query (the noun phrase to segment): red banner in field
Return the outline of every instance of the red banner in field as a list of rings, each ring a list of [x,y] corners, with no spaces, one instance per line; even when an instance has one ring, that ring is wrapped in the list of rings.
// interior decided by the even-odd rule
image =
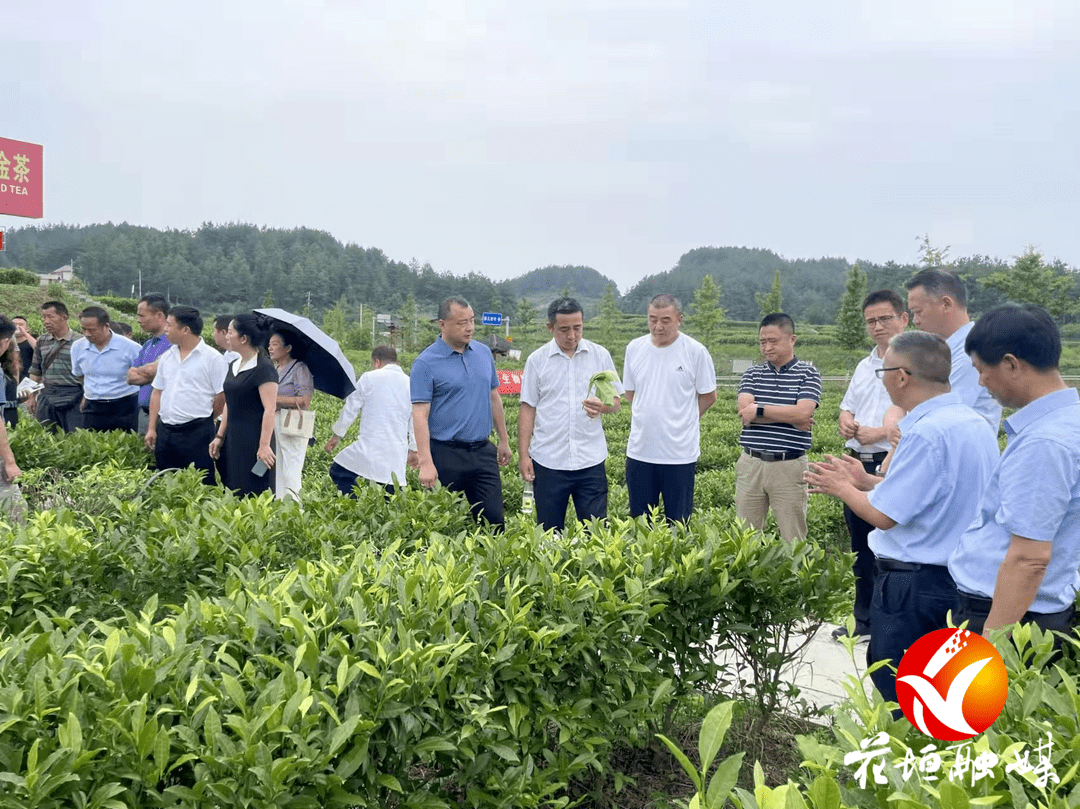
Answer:
[[[497,369],[497,374],[499,381],[498,391],[500,395],[520,395],[522,384],[522,371],[502,369],[502,370]]]
[[[0,138],[0,215],[6,215],[36,218],[43,218],[43,174],[42,169],[43,147],[38,144]]]

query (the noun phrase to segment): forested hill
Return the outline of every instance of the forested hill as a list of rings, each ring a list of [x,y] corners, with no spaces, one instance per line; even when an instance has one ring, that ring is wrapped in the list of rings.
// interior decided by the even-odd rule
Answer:
[[[568,285],[576,294],[599,298],[611,281],[589,267],[544,267],[508,281],[497,282],[477,273],[460,276],[438,272],[428,264],[395,262],[377,248],[342,243],[326,232],[303,228],[288,230],[262,228],[246,224],[205,225],[194,231],[170,230],[111,223],[82,226],[25,227],[9,231],[9,249],[0,255],[0,267],[19,267],[43,274],[70,263],[92,293],[129,296],[142,273],[142,291],[161,291],[175,301],[191,303],[214,312],[258,306],[271,299],[276,306],[299,311],[310,305],[312,312],[323,312],[345,296],[351,310],[361,304],[396,313],[411,294],[422,312],[433,312],[440,301],[453,294],[467,297],[477,310],[513,311],[521,295],[555,292]]]
[[[204,225],[194,231],[170,230],[110,223],[81,226],[20,227],[9,230],[7,251],[0,254],[0,267],[21,267],[41,274],[71,263],[91,293],[129,296],[142,273],[142,291],[163,291],[175,302],[191,303],[209,312],[233,311],[268,304],[319,315],[345,297],[345,312],[352,314],[363,304],[365,310],[396,313],[411,309],[410,295],[421,315],[434,312],[439,302],[452,294],[467,297],[477,311],[515,312],[521,296],[545,303],[567,287],[584,301],[590,314],[613,282],[595,269],[581,266],[547,266],[506,281],[495,282],[479,273],[457,276],[417,263],[392,260],[378,248],[344,244],[325,232],[306,228],[272,229],[243,224]],[[721,287],[721,304],[731,320],[757,320],[760,311],[754,294],[769,292],[776,270],[780,270],[784,309],[801,322],[833,323],[850,264],[843,258],[786,259],[768,250],[739,247],[703,247],[687,252],[670,271],[646,277],[616,302],[624,312],[644,313],[649,298],[660,292],[672,293],[689,306],[706,273]],[[888,287],[898,290],[919,267],[909,264],[858,262],[868,274],[868,289]],[[975,277],[1008,268],[1004,262],[977,256],[952,263],[961,273]],[[993,292],[969,282],[973,311],[983,311],[998,301]]]
[[[800,321],[815,323],[833,323],[851,264],[844,258],[786,259],[769,250],[740,247],[703,247],[688,251],[670,271],[644,278],[620,299],[619,306],[625,312],[644,312],[648,301],[656,294],[663,292],[674,295],[685,304],[690,304],[705,275],[710,275],[721,288],[721,304],[730,320],[756,320],[761,314],[755,295],[769,293],[776,271],[780,271],[784,310]],[[999,302],[999,295],[969,280],[1008,268],[1008,263],[981,255],[952,262],[951,268],[968,279],[969,304],[972,311],[981,312]],[[868,274],[867,285],[868,290],[889,288],[902,292],[904,282],[922,267],[916,264],[878,263],[859,260],[858,265]]]
[[[581,266],[550,266],[537,269],[506,282],[519,296],[552,295],[563,289],[571,289],[575,295],[585,298],[601,298],[609,286],[615,285],[614,281],[592,268]]]

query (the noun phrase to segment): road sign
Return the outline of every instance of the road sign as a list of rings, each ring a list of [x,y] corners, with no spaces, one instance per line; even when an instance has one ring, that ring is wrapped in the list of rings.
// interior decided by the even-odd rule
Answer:
[[[392,314],[376,314],[376,323],[388,324],[392,322]]]
[[[484,312],[482,315],[482,324],[485,325],[497,326],[502,325],[503,315],[499,313]]]
[[[41,219],[43,215],[42,172],[42,159],[43,149],[41,145],[8,139],[0,138],[0,214]]]

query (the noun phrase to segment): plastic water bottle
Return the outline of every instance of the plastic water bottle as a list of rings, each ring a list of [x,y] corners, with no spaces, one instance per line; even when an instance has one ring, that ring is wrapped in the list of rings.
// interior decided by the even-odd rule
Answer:
[[[533,484],[531,481],[525,481],[523,489],[522,500],[521,513],[530,517],[534,515],[535,509],[535,502]]]

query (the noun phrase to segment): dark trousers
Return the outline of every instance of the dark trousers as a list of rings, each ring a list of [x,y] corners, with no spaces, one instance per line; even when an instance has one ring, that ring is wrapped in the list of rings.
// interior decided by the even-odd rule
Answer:
[[[546,530],[554,529],[561,532],[565,527],[565,517],[569,500],[573,499],[577,518],[583,522],[593,518],[603,518],[607,517],[608,484],[604,462],[581,470],[556,470],[545,467],[533,461],[535,506],[538,522]]]
[[[629,511],[632,518],[646,514],[650,508],[658,506],[662,496],[665,516],[669,522],[688,522],[693,509],[693,502],[696,462],[685,464],[656,464],[626,458],[626,480],[629,497]]]
[[[158,418],[155,457],[158,469],[183,468],[193,465],[204,472],[204,481],[208,486],[215,483],[214,465],[209,453],[209,444],[213,441],[215,434],[215,424],[211,416],[190,421],[180,425],[168,425]]]
[[[992,606],[992,600],[958,591],[959,607],[953,621],[958,625],[964,621],[968,621],[968,628],[971,632],[982,634],[986,620]],[[1071,606],[1064,610],[1053,613],[1026,612],[1018,623],[1034,623],[1046,632],[1052,630],[1066,634],[1074,633],[1075,607]],[[1060,647],[1060,639],[1056,639],[1055,644]]]
[[[869,613],[873,590],[875,558],[868,544],[868,538],[874,527],[853,512],[846,504],[843,511],[851,542],[851,550],[856,556],[853,565],[853,571],[855,575],[855,598],[853,608],[856,635],[868,635],[870,631]],[[870,474],[876,474],[877,468],[887,453],[880,453],[881,460],[862,462],[865,471]]]
[[[58,427],[68,434],[82,426],[82,415],[79,409],[82,396],[82,386],[49,385],[37,395],[37,405],[36,416],[41,423],[51,427],[53,431]]]
[[[889,560],[878,560],[875,574],[873,595],[870,607],[870,637],[867,652],[867,665],[882,660],[889,660],[892,668],[883,667],[871,674],[872,681],[885,700],[897,701],[895,670],[907,649],[922,636],[932,631],[947,627],[947,615],[951,609],[955,618],[959,604],[955,585],[945,566],[929,565],[912,565],[915,570],[891,570]]]
[[[138,425],[138,393],[116,399],[106,400],[99,400],[87,399],[82,409],[82,421],[80,426],[87,430],[100,431],[120,430],[136,432]]]
[[[356,497],[354,489],[358,482],[358,475],[352,472],[336,462],[334,462],[329,469],[329,474],[332,481],[341,494],[351,497],[355,499]],[[388,495],[394,494],[396,490],[393,483],[381,484]]]
[[[451,490],[463,492],[470,505],[473,516],[478,521],[481,515],[489,522],[501,529],[504,524],[504,509],[496,446],[489,441],[477,442],[443,442],[432,439],[430,443],[431,455],[441,484]]]

